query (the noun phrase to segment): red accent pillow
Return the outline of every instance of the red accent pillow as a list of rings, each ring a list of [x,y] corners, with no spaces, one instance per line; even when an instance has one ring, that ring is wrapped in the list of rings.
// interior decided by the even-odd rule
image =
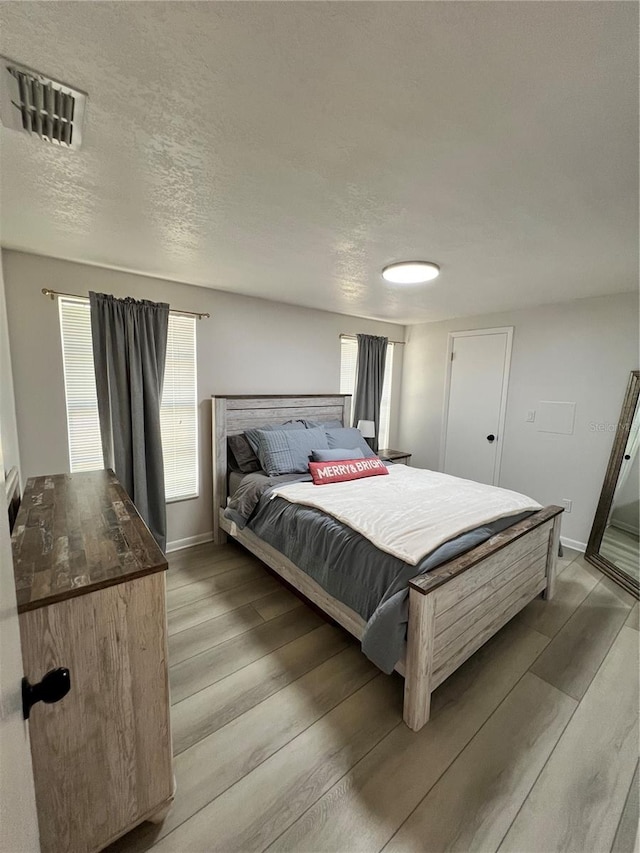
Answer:
[[[309,468],[315,485],[341,482],[380,475],[388,475],[388,467],[377,457],[358,459],[325,462],[309,462]]]

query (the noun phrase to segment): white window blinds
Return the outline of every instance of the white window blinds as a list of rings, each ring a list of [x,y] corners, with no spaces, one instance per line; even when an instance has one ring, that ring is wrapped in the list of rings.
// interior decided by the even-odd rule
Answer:
[[[71,472],[84,471],[103,468],[103,460],[97,404],[89,305],[88,301],[60,298],[59,306],[66,402],[70,467]]]
[[[165,471],[166,501],[198,496],[198,483],[196,361],[196,341],[195,318],[169,314],[165,379],[160,413]],[[59,299],[59,305],[68,431],[70,466],[71,472],[91,470],[103,467],[93,359],[89,301],[64,297]]]
[[[196,319],[192,317],[170,314],[169,319],[166,365],[161,408],[161,422],[165,475],[166,500],[174,500],[198,496],[198,481],[196,367]]]
[[[341,340],[341,360],[340,383],[340,393],[353,396],[355,391],[356,368],[357,358],[357,341],[352,339],[343,337]]]
[[[380,449],[388,448],[389,444],[393,363],[394,344],[390,342],[387,347],[381,404],[380,427],[378,442]],[[343,337],[341,344],[340,393],[353,395],[355,391],[357,356],[357,340]]]

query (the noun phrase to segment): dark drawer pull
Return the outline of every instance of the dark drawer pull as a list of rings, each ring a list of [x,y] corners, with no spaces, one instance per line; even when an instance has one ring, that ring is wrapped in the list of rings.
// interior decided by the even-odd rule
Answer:
[[[48,672],[39,683],[31,685],[27,678],[22,679],[23,716],[25,720],[29,718],[31,707],[41,701],[48,704],[52,704],[61,700],[69,691],[71,686],[70,673],[67,668],[58,668]]]

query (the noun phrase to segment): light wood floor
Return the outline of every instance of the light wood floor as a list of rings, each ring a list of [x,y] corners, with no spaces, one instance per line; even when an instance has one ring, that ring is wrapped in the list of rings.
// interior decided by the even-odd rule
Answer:
[[[162,826],[143,825],[108,849],[110,853],[208,851],[439,851],[627,853],[638,849],[638,604],[574,552],[565,551],[554,601],[535,600],[434,693],[431,722],[416,735],[402,723],[402,679],[381,674],[360,652],[357,643],[306,606],[236,544],[219,547],[205,545],[171,555],[167,579],[169,616],[173,730],[177,792],[174,808]]]

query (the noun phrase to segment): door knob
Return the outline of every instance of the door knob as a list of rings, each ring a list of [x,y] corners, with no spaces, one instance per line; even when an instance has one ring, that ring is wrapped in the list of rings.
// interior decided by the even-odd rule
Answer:
[[[625,460],[629,460],[631,458],[630,454],[625,454],[624,457]]]
[[[495,440],[495,436],[494,434],[490,434],[486,436],[488,442],[491,443]]]
[[[33,705],[40,701],[50,704],[60,701],[69,691],[71,686],[70,673],[67,668],[58,668],[48,672],[37,684],[32,685],[25,676],[22,680],[23,719],[28,719]]]

